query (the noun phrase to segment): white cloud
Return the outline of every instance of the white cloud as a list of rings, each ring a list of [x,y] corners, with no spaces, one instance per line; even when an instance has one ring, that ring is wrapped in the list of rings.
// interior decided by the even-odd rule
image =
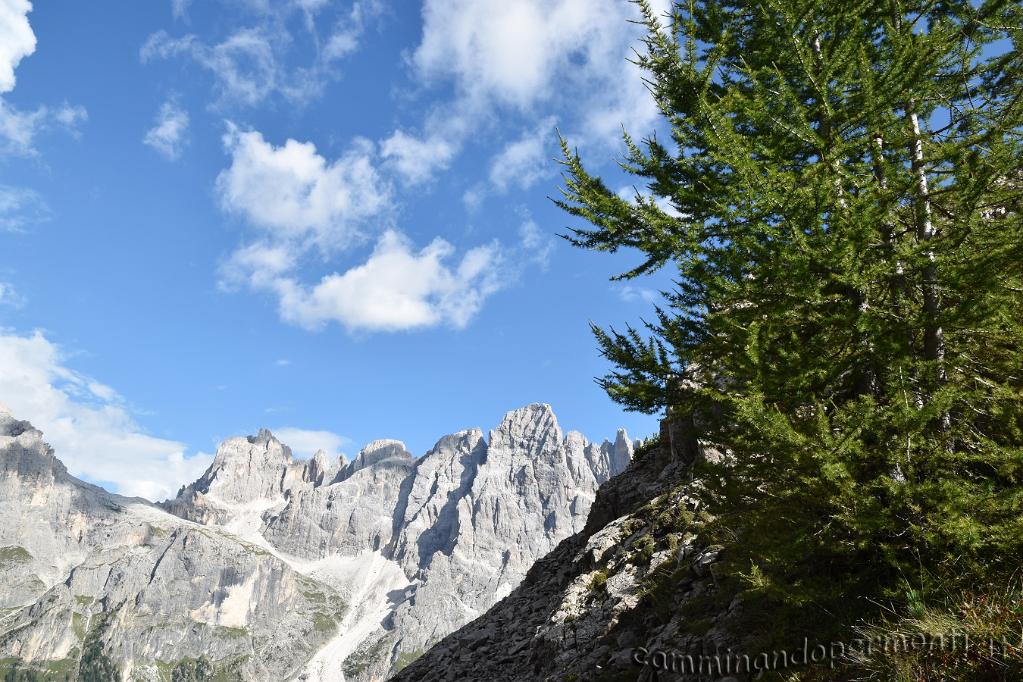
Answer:
[[[70,105],[65,103],[55,109],[47,106],[39,106],[33,111],[22,111],[8,104],[0,97],[0,154],[10,154],[22,156],[34,156],[38,153],[34,145],[36,136],[42,131],[55,128],[69,133],[77,137],[79,124],[87,120],[87,112],[83,107]]]
[[[32,112],[22,111],[8,104],[0,97],[0,153],[21,155],[26,156],[35,154],[34,145],[34,138],[46,119],[47,110],[43,106]]]
[[[273,283],[285,273],[294,268],[302,247],[283,243],[274,244],[264,241],[259,241],[239,247],[221,264],[219,286],[226,291],[233,291],[245,284],[255,289],[273,289]]]
[[[172,98],[162,104],[156,118],[154,127],[147,131],[143,141],[169,160],[176,160],[180,155],[183,147],[186,142],[189,119],[188,113],[178,105],[176,101]]]
[[[491,161],[489,175],[491,183],[501,192],[507,191],[513,185],[525,191],[539,180],[552,174],[553,170],[553,152],[549,152],[546,143],[553,138],[555,120],[549,116],[539,124],[536,129],[507,144]]]
[[[637,35],[637,29],[627,22],[637,16],[628,3],[612,0],[426,0],[423,10],[423,38],[412,57],[413,63],[425,77],[452,77],[463,93],[474,99],[485,98],[525,108],[560,91],[573,80],[588,81],[593,88],[592,75],[599,75],[602,82],[609,82],[620,70],[619,65],[628,55],[627,49]]]
[[[540,112],[558,111],[569,135],[577,145],[619,146],[622,128],[646,135],[659,115],[636,66],[629,62],[644,30],[635,25],[639,15],[633,4],[622,0],[424,0],[422,40],[408,58],[420,84],[453,83],[455,96],[434,104],[425,118],[422,134],[412,134],[401,127],[381,143],[384,157],[408,185],[429,180],[436,171],[447,169],[469,139],[478,140],[485,128],[487,137],[503,141],[509,112],[532,123],[533,129],[506,144],[492,161],[489,171],[490,184],[501,193],[515,186],[525,190],[551,173],[554,117],[540,117]],[[463,198],[471,211],[485,194],[476,187]],[[655,0],[654,12],[666,11],[671,0]]]
[[[50,209],[38,193],[30,189],[0,184],[0,232],[21,232],[31,225],[48,220],[50,216]]]
[[[175,19],[182,19],[186,18],[189,5],[191,4],[191,0],[171,0],[172,14]]]
[[[65,103],[55,109],[43,105],[32,111],[23,111],[9,104],[0,97],[0,155],[9,154],[24,156],[33,156],[37,153],[34,147],[34,139],[40,131],[52,127],[62,128],[77,136],[77,126],[87,118],[85,108]],[[12,91],[16,83],[15,70],[21,60],[35,51],[36,39],[27,17],[33,6],[26,0],[0,0],[0,94]]]
[[[481,182],[477,182],[464,191],[462,197],[462,201],[466,209],[469,213],[473,213],[478,210],[486,197],[487,193],[485,184]]]
[[[436,135],[425,138],[419,138],[398,130],[381,143],[381,156],[389,162],[408,184],[416,184],[426,181],[438,170],[447,169],[458,150],[458,145],[447,141],[442,136]]]
[[[36,39],[27,17],[33,6],[28,0],[1,0],[0,5],[0,93],[12,91],[15,85],[15,70],[22,58],[29,56],[35,51]]]
[[[272,433],[283,443],[289,446],[295,456],[305,459],[310,458],[318,450],[324,450],[330,457],[336,457],[341,454],[341,448],[351,443],[351,439],[326,430],[309,430],[291,427],[272,429]]]
[[[369,144],[359,141],[339,159],[329,162],[317,153],[315,145],[290,139],[279,147],[272,146],[258,131],[243,132],[232,126],[223,141],[232,159],[231,166],[218,175],[216,186],[222,207],[245,218],[254,226],[275,240],[310,241],[325,249],[344,247],[357,236],[362,223],[381,214],[391,205],[390,189],[373,166]]]
[[[453,82],[459,106],[482,116],[495,109],[509,108],[530,118],[542,111],[557,110],[567,133],[580,144],[605,147],[620,144],[622,126],[638,134],[646,134],[659,116],[637,67],[629,62],[644,30],[634,22],[640,17],[633,3],[617,0],[424,0],[422,40],[410,57],[413,67],[425,82]],[[523,141],[517,154],[536,153],[536,144]],[[655,13],[668,8],[669,0],[658,0],[654,5]]]
[[[578,31],[578,22],[565,23],[558,10],[565,2],[546,3],[533,0],[426,0],[423,9],[423,38],[413,55],[414,65],[427,77],[454,76],[459,87],[469,95],[490,97],[525,107],[548,92],[556,62],[567,46],[585,47],[584,31]]]
[[[24,305],[25,300],[14,288],[11,284],[4,282],[0,282],[0,306],[7,306],[15,308],[19,308]]]
[[[527,259],[538,265],[545,271],[549,265],[555,242],[553,238],[544,234],[532,219],[528,219],[521,224],[519,232],[521,247]]]
[[[240,246],[220,265],[221,287],[230,290],[242,286],[275,295],[282,320],[313,330],[335,321],[350,331],[396,331],[442,325],[463,328],[479,310],[486,298],[498,289],[497,269],[502,265],[496,243],[467,250],[456,263],[454,246],[439,237],[418,251],[407,237],[387,227],[392,211],[392,191],[376,169],[373,145],[357,140],[343,156],[331,162],[316,152],[314,144],[288,140],[278,148],[267,142],[258,131],[241,132],[232,126],[224,140],[232,165],[221,173],[216,184],[223,209],[241,216],[258,237]],[[380,235],[368,260],[341,272],[329,272],[316,282],[300,276],[300,267],[311,253],[318,253],[324,261],[374,233]]]
[[[639,188],[632,186],[626,186],[619,188],[617,195],[635,206],[640,199],[648,203],[652,198],[655,205],[663,212],[672,217],[678,218],[682,215],[671,202],[669,198],[661,196],[654,197],[651,191],[647,188]]]
[[[140,496],[155,500],[169,497],[182,485],[197,478],[212,461],[212,455],[201,453],[187,458],[183,443],[150,436],[142,431],[113,390],[65,366],[61,350],[38,331],[26,336],[9,333],[0,334],[0,401],[6,404],[17,418],[30,420],[40,430],[72,474],[114,484],[121,494]]]
[[[351,54],[359,47],[362,36],[366,29],[367,23],[385,11],[384,4],[379,0],[361,0],[353,3],[352,8],[346,17],[340,18],[336,23],[321,52],[322,61],[329,64]],[[326,3],[320,0],[312,0],[314,6],[311,15],[320,10]],[[309,20],[310,30],[314,30],[311,26],[313,20],[312,15]]]
[[[334,273],[326,276],[314,287],[307,287],[288,277],[277,278],[272,285],[279,297],[280,315],[287,321],[311,329],[318,328],[329,322],[338,322],[350,330],[395,331],[449,324],[456,328],[463,328],[480,309],[485,299],[499,288],[498,268],[501,260],[496,245],[476,247],[466,252],[457,264],[447,264],[455,251],[454,247],[439,237],[416,253],[407,237],[393,231],[387,231],[381,237],[367,261],[340,274]]]
[[[51,115],[54,121],[55,121],[68,132],[74,136],[79,135],[78,126],[89,118],[86,109],[79,105],[72,106],[65,102],[55,110],[51,110]]]
[[[368,22],[383,11],[383,4],[376,0],[358,0],[346,11],[342,11],[340,5],[316,0],[300,0],[272,4],[258,0],[225,4],[239,13],[228,24],[234,27],[248,23],[218,40],[205,40],[193,34],[175,37],[162,30],[150,35],[139,52],[142,62],[158,59],[187,58],[214,76],[217,105],[257,106],[275,94],[292,103],[305,104],[320,94],[325,84],[336,77],[335,63],[357,49]],[[295,46],[313,46],[315,54],[312,60],[300,66],[295,66],[292,51]],[[292,18],[296,12],[301,13],[307,35],[294,35]],[[184,18],[189,2],[182,0],[173,0],[174,17]],[[330,26],[326,31],[319,30],[320,25]]]
[[[623,301],[630,302],[642,301],[646,303],[654,303],[661,297],[657,291],[647,288],[629,285],[622,285],[617,287],[619,295]]]
[[[218,95],[221,100],[235,102],[250,106],[258,104],[281,85],[278,63],[269,36],[259,29],[246,28],[236,31],[221,42],[211,47],[192,35],[174,39],[163,30],[151,35],[143,46],[140,53],[143,62],[158,58],[166,59],[177,56],[188,56],[205,69],[211,71],[216,79]]]

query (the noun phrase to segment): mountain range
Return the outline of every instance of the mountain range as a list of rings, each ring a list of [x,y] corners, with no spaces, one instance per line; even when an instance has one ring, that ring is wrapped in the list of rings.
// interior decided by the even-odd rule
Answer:
[[[158,503],[120,496],[72,477],[33,425],[0,409],[0,647],[0,674],[4,680],[302,680],[308,682],[383,679],[403,669],[438,641],[478,617],[517,589],[532,565],[566,539],[583,530],[599,486],[628,466],[635,446],[621,429],[613,442],[590,443],[578,432],[563,433],[549,404],[534,404],[509,412],[494,430],[470,429],[442,437],[427,454],[415,458],[399,440],[374,440],[349,461],[321,453],[300,461],[269,430],[223,442],[207,472],[172,499]]]

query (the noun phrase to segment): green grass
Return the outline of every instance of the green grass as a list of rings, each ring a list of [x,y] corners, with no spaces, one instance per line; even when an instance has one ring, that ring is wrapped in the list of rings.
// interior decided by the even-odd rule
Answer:
[[[76,613],[71,613],[72,621],[72,628],[76,635],[80,639],[84,639],[86,635],[88,622],[87,617],[82,614]]]
[[[337,622],[331,617],[323,613],[316,613],[313,620],[314,630],[316,632],[323,633],[332,632],[337,629]]]
[[[1017,584],[952,595],[933,605],[917,602],[904,617],[887,619],[870,626],[857,628],[855,636],[883,644],[864,647],[849,657],[849,670],[857,676],[870,676],[895,682],[914,682],[936,680],[951,682],[998,682],[1023,679],[1023,585]]]
[[[606,570],[598,570],[591,578],[588,586],[589,592],[597,594],[606,594],[607,590],[606,585],[608,578],[608,574]]]
[[[242,627],[214,626],[213,630],[215,636],[222,638],[235,639],[247,638],[250,634],[249,629]]]
[[[32,555],[24,548],[20,546],[13,546],[8,546],[0,547],[0,566],[22,563],[27,563],[33,559]]]
[[[51,661],[29,663],[17,658],[2,658],[0,662],[0,678],[5,682],[72,682],[76,679],[78,665],[76,658],[69,658]]]
[[[388,645],[382,640],[378,640],[369,650],[357,651],[352,655],[346,658],[342,666],[344,675],[347,677],[354,677],[359,675],[365,671],[373,661],[381,659],[384,655]]]
[[[248,656],[222,661],[210,661],[205,655],[198,658],[186,657],[172,661],[156,661],[154,665],[161,682],[240,682],[245,679],[242,671]]]
[[[394,665],[394,671],[395,673],[399,672],[423,655],[424,651],[421,649],[417,649],[411,652],[399,652],[399,653]]]

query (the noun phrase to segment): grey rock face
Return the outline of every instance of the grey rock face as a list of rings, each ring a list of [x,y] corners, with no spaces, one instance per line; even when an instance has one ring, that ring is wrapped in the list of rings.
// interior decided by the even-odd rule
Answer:
[[[0,655],[40,669],[96,649],[120,667],[125,679],[161,679],[158,669],[204,656],[223,673],[244,679],[355,680],[382,679],[513,591],[535,561],[582,528],[599,485],[626,467],[633,448],[623,431],[613,443],[591,444],[575,431],[564,436],[549,405],[535,404],[508,413],[487,437],[477,428],[442,437],[428,454],[415,460],[399,440],[370,442],[351,462],[329,461],[323,452],[301,462],[268,431],[223,442],[210,468],[199,479],[159,506],[118,497],[70,477],[30,426],[0,413],[0,428],[11,434],[0,440],[4,468],[13,482],[0,489],[0,510],[18,521],[0,533],[0,610],[0,648]],[[36,532],[41,519],[49,519],[47,532]]]
[[[701,546],[687,521],[696,507],[688,472],[691,459],[680,458],[670,433],[668,442],[645,453],[599,491],[585,525],[533,565],[516,589],[477,619],[452,633],[392,678],[394,682],[433,682],[474,679],[502,682],[577,680],[719,679],[710,666],[683,675],[636,664],[633,656],[640,648],[689,656],[699,664],[704,653],[743,648],[723,624],[737,604],[724,610],[711,599],[703,600],[705,612],[685,608],[686,602],[710,595],[716,587],[711,569],[720,548]],[[687,445],[705,457],[717,456],[684,433]],[[615,447],[628,442],[621,433],[615,445],[602,450],[610,462]]]
[[[390,555],[412,581],[408,597],[396,605],[381,629],[367,639],[353,657],[349,670],[354,672],[359,665],[381,676],[417,656],[446,634],[479,615],[518,585],[531,565],[560,542],[583,527],[599,483],[622,468],[631,456],[632,445],[621,431],[621,449],[616,458],[614,445],[593,446],[575,431],[564,436],[549,405],[534,404],[508,413],[486,440],[479,430],[464,431],[441,439],[417,464],[403,507],[398,508],[398,528]],[[391,652],[384,658],[373,652]]]
[[[238,679],[286,679],[330,639],[344,615],[344,604],[335,589],[300,574],[279,559],[228,534],[172,516],[143,500],[119,497],[71,477],[32,427],[0,412],[0,592],[0,673],[32,672],[48,680],[46,675],[120,679],[154,680],[202,656],[213,662],[213,669]]]

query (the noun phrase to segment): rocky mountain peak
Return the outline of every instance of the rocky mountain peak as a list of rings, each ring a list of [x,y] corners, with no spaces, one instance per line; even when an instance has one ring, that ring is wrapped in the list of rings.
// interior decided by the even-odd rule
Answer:
[[[6,406],[0,403],[0,437],[16,437],[29,430],[34,430],[34,427],[27,421],[19,420],[14,417]]]
[[[407,450],[404,443],[398,440],[383,439],[373,441],[366,445],[346,468],[344,475],[349,476],[360,470],[367,468],[388,460],[396,460],[396,463],[407,464],[413,460],[413,456]]]
[[[525,448],[535,453],[547,446],[556,448],[562,440],[562,433],[551,406],[545,403],[534,403],[506,413],[499,426],[490,432],[490,447]]]
[[[210,467],[192,487],[197,491],[228,503],[244,503],[259,499],[272,499],[283,494],[286,474],[293,462],[290,448],[283,444],[267,429],[261,429],[256,436],[230,438],[221,444]]]
[[[0,406],[0,462],[0,473],[11,474],[25,480],[51,480],[68,475],[65,466],[54,456],[51,448],[43,441],[43,434],[27,421],[15,419],[6,407]]]
[[[624,470],[631,460],[634,450],[634,446],[625,429],[620,428],[617,432],[615,441],[610,451],[611,465],[611,470],[616,472]]]
[[[315,452],[312,457],[306,464],[303,476],[303,480],[311,483],[315,486],[321,485],[328,476],[331,466],[325,451],[321,449]]]

